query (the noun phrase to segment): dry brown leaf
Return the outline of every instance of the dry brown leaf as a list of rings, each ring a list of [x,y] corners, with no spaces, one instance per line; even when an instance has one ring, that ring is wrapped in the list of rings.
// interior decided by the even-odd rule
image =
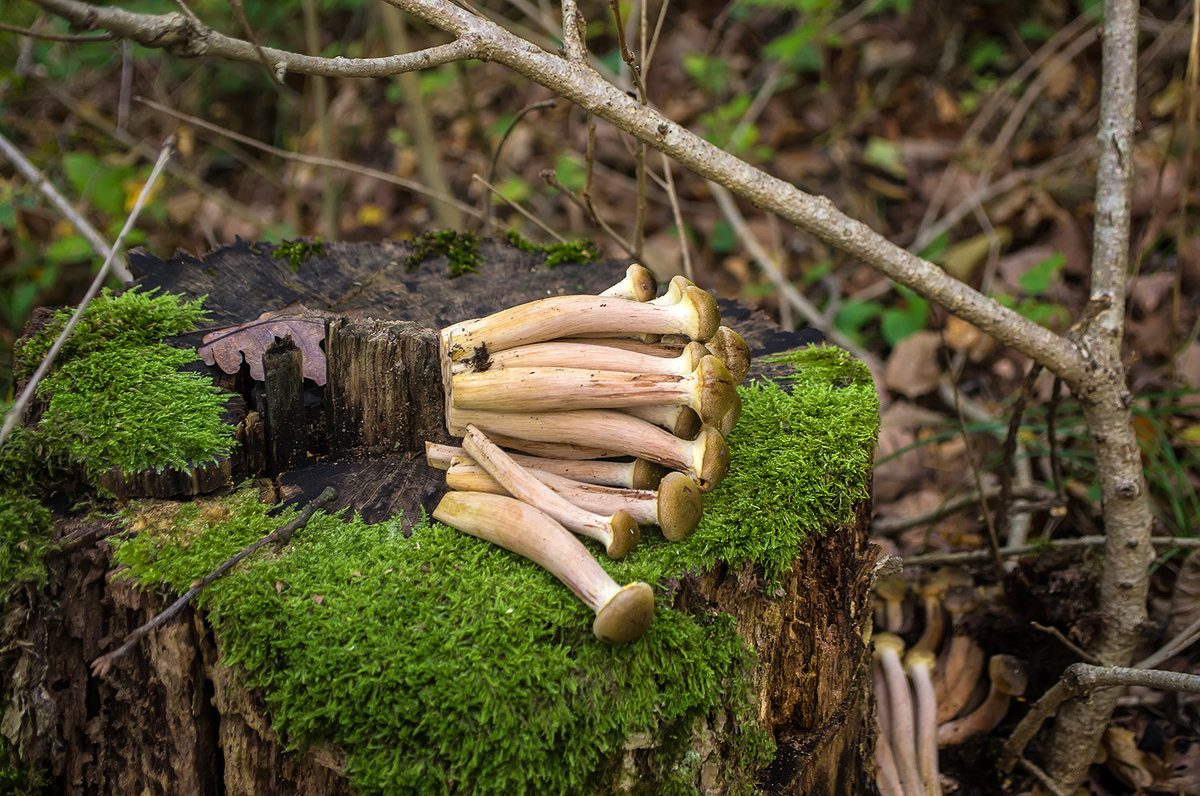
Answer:
[[[1200,616],[1200,548],[1189,554],[1181,566],[1175,584],[1169,605],[1166,632],[1167,637],[1173,637],[1183,630]]]
[[[941,346],[940,334],[930,330],[922,330],[905,338],[897,343],[887,361],[885,379],[886,386],[893,391],[911,398],[927,394],[935,389],[941,374],[941,367],[938,354]]]
[[[978,363],[987,358],[995,348],[996,342],[994,338],[980,330],[975,326],[951,314],[947,319],[944,334],[946,345],[951,349],[957,352],[966,354],[971,362]]]
[[[1110,727],[1105,731],[1103,743],[1108,753],[1106,765],[1110,771],[1127,785],[1140,789],[1147,787],[1153,783],[1154,777],[1147,768],[1143,753],[1138,748],[1134,732],[1121,727]]]
[[[265,312],[257,319],[248,323],[218,330],[205,335],[197,353],[207,365],[216,365],[227,374],[236,374],[244,361],[249,365],[251,377],[257,381],[264,381],[262,358],[266,350],[278,338],[290,337],[302,353],[302,372],[304,377],[324,386],[326,380],[326,360],[321,345],[325,335],[324,326],[329,314],[299,306],[288,310]]]

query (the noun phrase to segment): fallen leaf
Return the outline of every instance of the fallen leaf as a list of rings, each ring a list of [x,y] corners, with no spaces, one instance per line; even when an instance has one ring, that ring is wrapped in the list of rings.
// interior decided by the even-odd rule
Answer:
[[[205,335],[197,352],[206,364],[219,366],[225,373],[236,374],[244,361],[248,364],[251,377],[257,381],[264,381],[262,357],[268,347],[278,339],[290,337],[302,353],[302,372],[304,377],[324,386],[326,380],[326,361],[321,345],[325,335],[325,320],[333,315],[298,306],[291,310],[266,312],[257,319],[248,323],[218,330]]]
[[[1110,727],[1104,733],[1104,745],[1109,753],[1105,764],[1112,773],[1128,785],[1141,789],[1151,785],[1154,778],[1146,767],[1143,753],[1138,749],[1134,733],[1127,729],[1119,727]]]
[[[319,594],[313,594],[310,599],[314,602],[318,604],[318,605],[323,604],[324,600],[324,596]]]
[[[897,343],[887,361],[885,379],[886,386],[893,391],[912,398],[927,394],[936,388],[942,370],[938,356],[941,345],[940,334],[930,330],[923,330],[909,336]]]
[[[1196,550],[1187,556],[1179,570],[1169,605],[1166,632],[1167,637],[1173,637],[1185,629],[1200,616],[1200,550]]]

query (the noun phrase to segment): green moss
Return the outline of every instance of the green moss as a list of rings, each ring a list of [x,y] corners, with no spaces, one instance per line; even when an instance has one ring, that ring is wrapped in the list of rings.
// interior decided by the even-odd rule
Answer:
[[[81,465],[91,478],[112,467],[133,471],[179,467],[213,460],[232,449],[233,428],[221,420],[226,398],[207,375],[178,370],[198,358],[194,351],[155,344],[142,346],[108,346],[64,362],[39,384],[38,395],[50,399],[37,433],[63,452],[68,459]]]
[[[525,239],[515,230],[509,230],[503,237],[509,244],[525,252],[543,252],[547,254],[546,267],[551,268],[564,263],[585,263],[594,261],[599,255],[599,251],[595,244],[589,240],[570,241],[557,244],[545,245],[539,245]]]
[[[71,337],[66,341],[57,358],[60,363],[101,349],[135,347],[158,343],[163,338],[193,329],[204,318],[203,297],[187,302],[172,294],[157,294],[157,288],[147,291],[136,287],[117,296],[107,287],[89,304]],[[14,373],[19,380],[28,380],[75,310],[63,309],[56,312],[48,324],[15,350]]]
[[[757,726],[749,673],[755,657],[736,635],[732,617],[673,611],[667,585],[680,575],[723,559],[736,565],[751,560],[769,579],[781,576],[798,554],[805,535],[852,521],[855,503],[866,496],[877,417],[875,394],[867,370],[837,349],[813,348],[787,357],[797,368],[790,395],[775,384],[743,388],[744,418],[730,439],[734,467],[725,482],[706,498],[705,521],[688,540],[671,545],[647,531],[639,548],[623,562],[600,561],[619,583],[641,578],[655,585],[659,600],[653,626],[636,644],[602,645],[590,635],[591,612],[547,573],[526,560],[441,525],[423,520],[406,539],[396,519],[374,525],[318,512],[285,549],[263,554],[205,590],[200,600],[219,631],[225,663],[240,667],[249,686],[262,688],[276,728],[290,745],[332,744],[346,751],[350,781],[361,793],[610,793],[616,772],[599,770],[632,733],[655,731],[664,773],[660,792],[683,793],[700,762],[690,750],[692,731],[730,706],[726,777],[743,789],[773,752],[770,740]],[[135,508],[128,521],[138,533],[117,542],[116,560],[140,585],[182,591],[225,558],[294,516],[293,509],[273,515],[245,490],[215,508],[189,504],[159,517]]]
[[[302,264],[314,255],[324,257],[326,253],[322,239],[318,237],[309,240],[300,239],[294,240],[284,240],[275,246],[272,252],[272,256],[278,259],[287,259],[292,272],[297,271]]]
[[[462,233],[452,230],[441,230],[422,233],[413,239],[413,253],[405,260],[406,270],[413,271],[425,260],[434,255],[445,255],[449,261],[449,275],[452,279],[465,273],[478,271],[479,262],[478,257],[479,237],[472,233]]]
[[[6,605],[14,592],[26,582],[38,587],[46,582],[47,574],[43,561],[44,556],[52,547],[52,520],[50,511],[36,499],[14,491],[2,491],[0,495],[0,608]]]

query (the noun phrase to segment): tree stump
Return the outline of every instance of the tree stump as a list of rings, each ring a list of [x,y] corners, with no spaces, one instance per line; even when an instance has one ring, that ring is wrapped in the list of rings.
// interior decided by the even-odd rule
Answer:
[[[199,260],[184,256],[164,262],[143,254],[131,258],[141,284],[191,296],[206,294],[215,326],[242,324],[269,311],[302,305],[328,313],[324,344],[329,376],[324,388],[299,380],[300,351],[288,340],[265,351],[266,388],[252,382],[246,372],[216,375],[218,382],[240,396],[239,450],[215,469],[191,476],[185,495],[217,488],[216,482],[271,474],[277,499],[303,504],[331,484],[341,493],[333,509],[349,506],[372,522],[403,512],[406,530],[441,497],[443,476],[421,460],[424,440],[449,441],[443,423],[435,328],[546,295],[598,292],[623,277],[625,263],[611,261],[546,269],[540,256],[485,240],[482,272],[448,280],[444,258],[435,258],[411,272],[402,265],[412,248],[400,242],[330,246],[294,268],[243,242]],[[263,692],[244,686],[238,670],[222,663],[222,643],[200,611],[190,611],[145,639],[106,679],[92,677],[87,665],[156,613],[162,599],[110,578],[110,548],[94,541],[115,529],[108,520],[81,527],[64,520],[59,535],[71,540],[51,559],[51,584],[13,603],[0,642],[8,652],[0,662],[7,676],[2,730],[24,760],[42,767],[55,793],[350,793],[344,748],[287,749],[276,734]],[[873,788],[869,653],[864,642],[874,553],[866,541],[869,501],[859,500],[852,521],[836,524],[811,537],[782,577],[770,584],[741,562],[723,562],[700,572],[686,572],[670,585],[675,609],[702,617],[720,613],[734,616],[737,634],[758,656],[752,679],[757,723],[777,744],[773,761],[742,782],[722,781],[724,714],[707,717],[688,739],[695,762],[687,784],[703,793],[726,793],[753,784],[768,794],[837,794],[867,792]],[[648,732],[611,748],[599,791],[659,792],[661,739]],[[757,359],[751,377],[789,376],[790,366],[764,363],[757,357],[802,346],[817,338],[784,332],[743,305],[722,301],[723,319],[747,339]],[[137,494],[135,473],[111,480],[125,494]],[[181,339],[179,345],[196,345],[199,334]]]

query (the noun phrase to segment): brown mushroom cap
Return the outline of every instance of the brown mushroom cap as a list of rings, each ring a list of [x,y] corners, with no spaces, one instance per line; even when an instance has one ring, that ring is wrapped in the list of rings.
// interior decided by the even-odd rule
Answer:
[[[659,525],[665,537],[671,541],[679,541],[687,537],[697,526],[702,514],[702,494],[699,487],[691,478],[680,472],[671,472],[659,483],[658,514]]]
[[[1020,696],[1024,694],[1028,684],[1028,675],[1025,667],[1021,660],[1011,655],[999,654],[990,657],[988,667],[989,675],[993,687],[1002,693],[1011,696]]]
[[[741,383],[748,373],[751,361],[751,354],[748,346],[743,338],[739,334],[728,327],[720,326],[714,336],[706,341],[705,345],[712,353],[724,362],[732,376],[735,384]]]
[[[702,491],[710,491],[727,475],[730,464],[730,454],[729,449],[723,437],[718,430],[710,426],[704,426],[698,438],[704,440],[704,450],[702,460],[696,468],[699,482],[699,486]]]
[[[640,638],[646,631],[652,622],[654,607],[654,598],[653,589],[645,582],[635,582],[624,586],[603,605],[596,613],[592,628],[596,638],[607,643],[627,643]]]
[[[606,552],[609,557],[614,560],[623,558],[636,547],[640,540],[640,527],[626,511],[619,510],[611,515],[609,524],[611,536]]]

